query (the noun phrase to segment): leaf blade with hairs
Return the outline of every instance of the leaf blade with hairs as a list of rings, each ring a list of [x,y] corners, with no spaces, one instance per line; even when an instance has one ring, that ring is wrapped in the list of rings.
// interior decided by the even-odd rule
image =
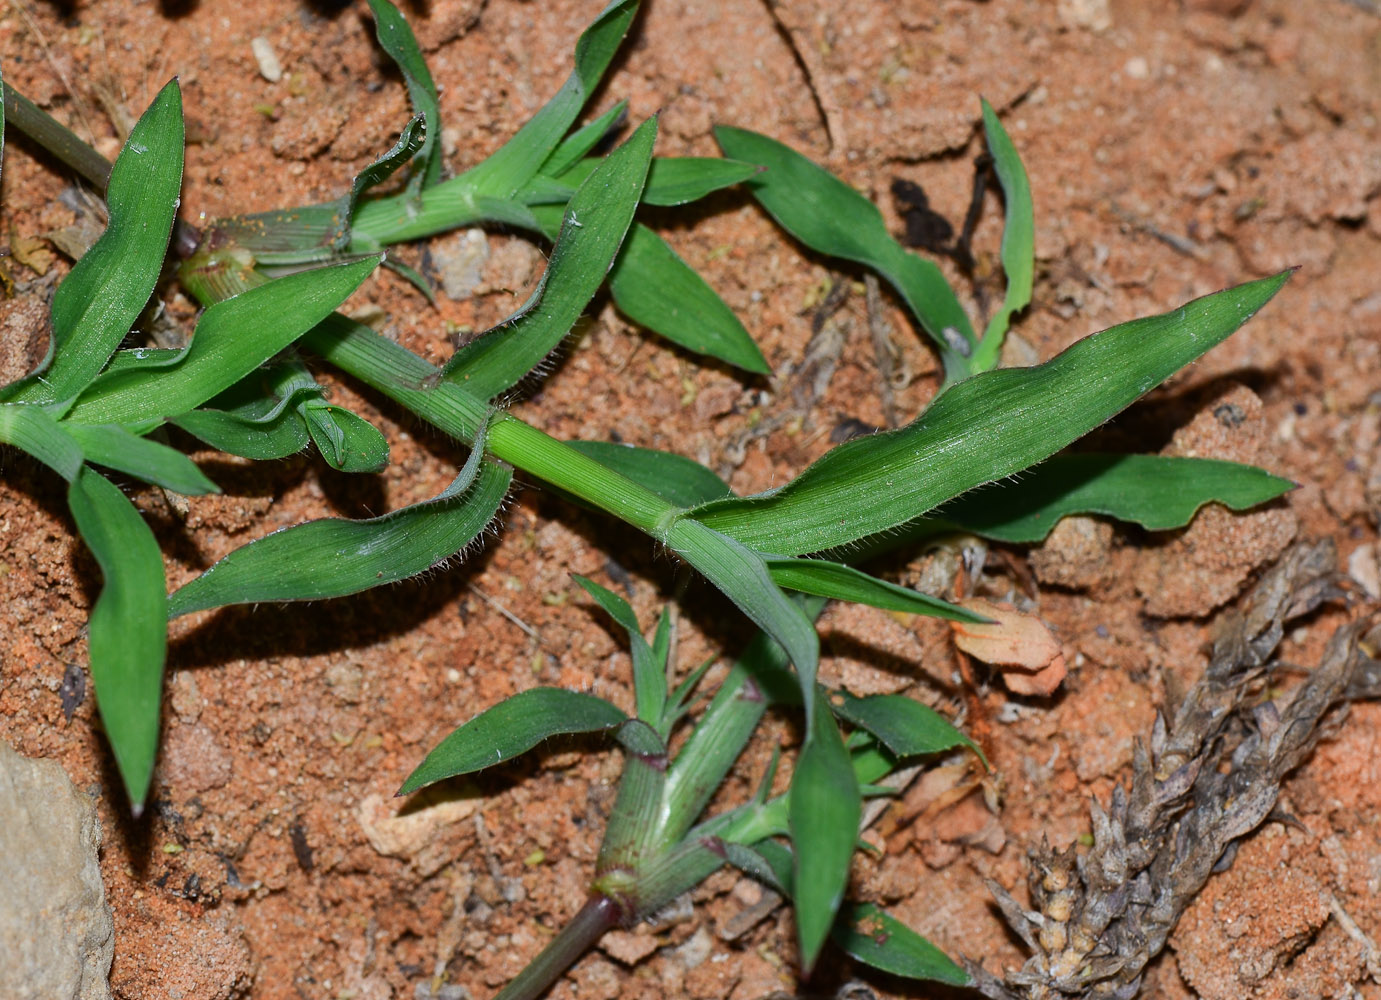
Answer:
[[[851,904],[841,911],[832,934],[836,944],[854,959],[879,970],[913,979],[931,980],[962,987],[970,984],[968,974],[932,943],[872,903]]]
[[[985,371],[997,364],[1003,340],[1013,315],[1026,307],[1031,299],[1034,274],[1034,213],[1029,180],[1015,147],[990,104],[982,99],[981,106],[986,140],[1003,193],[1005,204],[1005,219],[1000,253],[1007,283],[1003,303],[991,318],[971,362],[973,371]]]
[[[627,716],[609,702],[591,695],[559,688],[539,687],[515,695],[486,710],[448,735],[407,778],[397,794],[404,795],[433,782],[478,771],[511,760],[553,736],[612,730],[627,721]]]
[[[861,797],[851,761],[826,701],[828,694],[822,689],[814,700],[809,733],[792,777],[789,806],[789,822],[794,855],[793,890],[801,964],[807,975],[812,968],[834,922],[846,888],[850,863],[854,852],[862,810]]]
[[[64,279],[53,299],[49,362],[40,374],[14,384],[4,395],[6,399],[45,403],[64,401],[78,394],[96,377],[147,303],[160,273],[179,198],[183,166],[183,128],[180,91],[176,79],[163,88],[132,131],[112,169],[106,195],[110,221],[104,233]]]
[[[876,737],[896,758],[903,758],[935,753],[961,746],[968,746],[981,756],[981,751],[957,728],[937,712],[912,698],[894,695],[880,695],[858,698],[844,691],[830,693],[829,703],[836,716]]]
[[[511,469],[483,459],[483,444],[480,440],[455,482],[437,497],[375,518],[355,521],[331,517],[296,525],[257,539],[234,551],[174,593],[169,601],[169,617],[229,604],[322,599],[351,594],[411,577],[450,557],[471,543],[487,526],[501,504],[513,475]]]
[[[404,78],[415,113],[424,119],[424,139],[415,153],[420,169],[415,179],[414,191],[423,186],[431,186],[439,182],[442,165],[440,150],[441,123],[438,91],[411,29],[399,10],[386,0],[368,0],[375,22],[377,40],[384,51],[394,61]],[[352,204],[358,193],[352,190]]]
[[[974,351],[975,338],[970,321],[938,267],[901,247],[890,235],[876,206],[840,179],[782,143],[748,130],[719,126],[714,134],[726,157],[766,167],[764,173],[746,182],[756,199],[789,234],[816,251],[873,268],[889,280],[939,350],[949,381],[969,374],[968,358]]]
[[[147,795],[157,748],[163,668],[166,655],[166,587],[161,553],[151,530],[129,500],[110,482],[90,468],[84,468],[69,487],[68,502],[79,533],[95,556],[103,577],[103,586],[89,617],[89,641],[92,677],[98,706],[127,793],[137,816]]]
[[[570,129],[616,53],[638,9],[637,0],[612,0],[582,34],[576,45],[573,70],[563,86],[502,148],[458,179],[464,187],[475,194],[504,199],[511,198],[537,173]]]
[[[443,379],[455,382],[473,395],[488,399],[507,391],[539,365],[570,330],[604,280],[631,223],[646,177],[657,129],[656,118],[648,119],[621,148],[610,154],[575,193],[565,210],[563,222],[539,291],[516,319],[484,334],[457,351],[443,369]]]
[[[372,272],[379,262],[378,257],[286,275],[213,305],[204,312],[189,347],[172,365],[162,361],[154,368],[125,368],[100,378],[81,395],[66,416],[68,422],[101,424],[158,421],[190,411],[236,383],[331,314]]]
[[[146,482],[187,495],[217,494],[221,490],[186,455],[161,443],[131,433],[118,425],[92,425],[70,424],[63,427],[80,446],[87,461],[132,475]]]
[[[831,549],[903,525],[974,487],[999,480],[1036,464],[1103,422],[1231,334],[1270,299],[1290,275],[1286,272],[1195,300],[1171,312],[1126,323],[1080,341],[1047,363],[1028,369],[999,369],[978,375],[948,388],[909,426],[839,445],[785,487],[751,497],[718,501],[691,510],[688,515],[752,548],[786,556]]]

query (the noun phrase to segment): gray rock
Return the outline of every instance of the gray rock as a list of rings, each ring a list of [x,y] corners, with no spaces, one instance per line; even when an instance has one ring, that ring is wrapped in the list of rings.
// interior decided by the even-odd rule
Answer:
[[[77,789],[57,761],[27,759],[0,740],[0,918],[0,996],[17,1000],[109,1000],[108,978],[114,947],[113,921],[97,861],[102,830],[89,797]]]

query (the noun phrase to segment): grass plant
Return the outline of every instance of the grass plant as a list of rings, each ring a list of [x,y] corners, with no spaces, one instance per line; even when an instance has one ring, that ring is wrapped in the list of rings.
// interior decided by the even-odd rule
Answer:
[[[108,177],[109,228],[60,285],[53,306],[53,351],[37,372],[0,390],[0,441],[24,450],[66,480],[74,525],[95,554],[105,581],[90,621],[91,668],[98,704],[132,807],[143,808],[154,767],[168,618],[231,604],[333,598],[416,575],[468,548],[494,519],[518,471],[636,528],[701,573],[764,631],[763,654],[790,666],[806,734],[787,795],[696,824],[705,799],[737,757],[720,746],[666,760],[666,739],[687,703],[655,679],[665,667],[634,669],[639,711],[631,721],[581,702],[631,749],[624,786],[597,877],[585,937],[611,920],[628,920],[725,858],[776,882],[796,901],[801,960],[813,965],[841,911],[862,791],[911,751],[888,743],[816,686],[819,640],[803,594],[973,622],[971,612],[868,575],[851,564],[867,553],[926,533],[960,529],[1007,542],[1037,541],[1066,513],[1096,513],[1160,529],[1184,524],[1207,501],[1243,509],[1282,494],[1291,484],[1256,468],[1190,459],[1056,454],[1229,336],[1277,292],[1288,272],[1245,284],[1088,337],[1041,366],[997,369],[1002,336],[1032,294],[1034,221],[1025,171],[993,108],[982,104],[983,128],[1007,206],[1001,255],[1008,285],[1003,304],[979,336],[937,267],[896,244],[867,200],[787,146],[743,129],[717,131],[726,159],[655,158],[656,118],[641,122],[605,156],[596,153],[619,136],[625,105],[577,124],[638,9],[636,0],[614,0],[579,38],[567,84],[492,157],[447,180],[440,155],[437,91],[403,16],[385,0],[370,0],[382,49],[398,63],[416,110],[395,144],[335,202],[214,222],[177,270],[182,286],[207,304],[189,346],[180,352],[121,346],[158,282],[178,206],[184,135],[177,82],[167,85],[136,125]],[[557,440],[506,412],[505,403],[537,374],[602,286],[629,317],[685,348],[756,373],[767,366],[740,323],[704,281],[636,218],[640,204],[674,205],[741,183],[786,230],[816,252],[853,261],[886,277],[941,356],[946,387],[906,427],[841,444],[781,488],[743,498],[689,459],[643,449]],[[159,547],[141,515],[101,468],[184,494],[217,489],[164,435],[172,425],[227,453],[267,461],[314,446],[330,466],[366,474],[387,465],[387,441],[364,419],[328,402],[304,355],[342,371],[471,448],[453,483],[435,498],[364,521],[327,517],[250,541],[169,596]],[[504,223],[553,241],[544,282],[514,317],[463,347],[441,368],[335,310],[378,264],[392,244],[472,223]],[[568,695],[491,714],[459,744],[510,753],[552,718],[576,715]],[[712,732],[729,711],[716,698],[693,732]],[[626,609],[587,584],[603,606],[634,634]],[[411,783],[464,771],[427,762]],[[56,149],[60,126],[26,125]],[[703,771],[694,795],[673,777]],[[790,856],[767,846],[777,834],[791,838]],[[742,707],[731,729],[752,731]]]

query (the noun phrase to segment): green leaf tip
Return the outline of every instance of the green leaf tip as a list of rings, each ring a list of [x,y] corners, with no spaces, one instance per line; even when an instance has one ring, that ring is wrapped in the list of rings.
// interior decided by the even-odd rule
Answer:
[[[692,509],[687,516],[758,551],[794,555],[827,550],[897,528],[977,486],[996,482],[1039,463],[1106,421],[1229,336],[1269,301],[1289,277],[1287,271],[1194,300],[1164,314],[1134,320],[1082,339],[1043,365],[987,371],[948,387],[911,425],[848,442],[833,449],[785,486],[755,496],[716,501]]]
[[[612,704],[592,695],[552,687],[538,687],[515,695],[483,712],[448,735],[407,778],[396,795],[406,795],[427,784],[506,763],[553,736],[612,730],[627,722],[627,716]]]

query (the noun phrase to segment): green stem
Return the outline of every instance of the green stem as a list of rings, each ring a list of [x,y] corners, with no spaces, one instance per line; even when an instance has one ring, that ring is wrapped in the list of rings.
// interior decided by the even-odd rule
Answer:
[[[529,209],[521,203],[503,199],[476,197],[466,177],[462,175],[428,188],[416,194],[406,193],[361,200],[350,225],[351,251],[367,251],[398,243],[413,241],[466,226],[488,223],[502,223],[526,229],[536,229],[535,221]]]
[[[624,915],[620,906],[608,896],[598,893],[589,898],[578,912],[531,962],[495,996],[495,1000],[536,1000],[572,965],[608,931],[618,926]]]
[[[461,384],[438,382],[439,369],[364,326],[335,313],[303,338],[303,345],[332,364],[384,394],[443,431],[470,444],[481,424],[494,412],[490,404],[467,393]],[[661,541],[679,508],[655,493],[516,418],[501,413],[489,425],[487,447],[494,456],[617,517]]]
[[[3,87],[5,120],[8,125],[18,129],[101,192],[105,191],[112,167],[110,162],[63,124],[45,112],[6,82]]]

